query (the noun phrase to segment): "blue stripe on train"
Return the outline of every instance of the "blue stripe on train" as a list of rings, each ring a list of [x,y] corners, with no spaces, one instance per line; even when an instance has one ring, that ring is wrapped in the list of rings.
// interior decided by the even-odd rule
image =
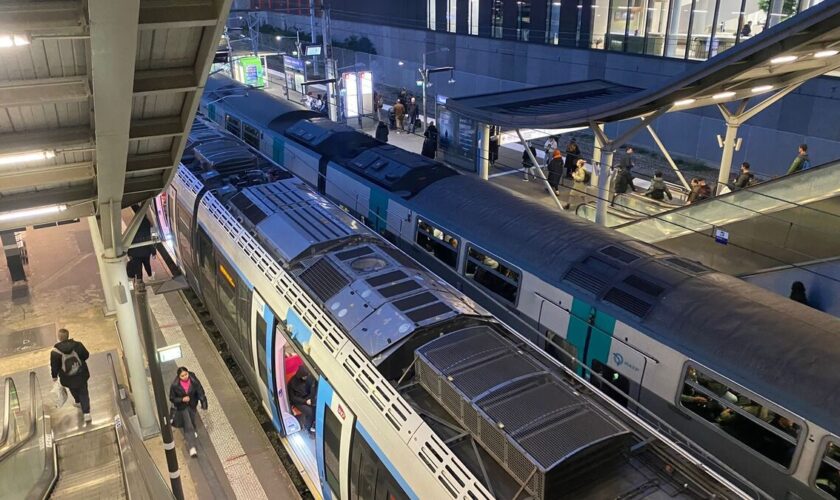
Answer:
[[[276,400],[276,389],[275,385],[273,348],[275,331],[274,327],[276,318],[270,307],[266,304],[264,308],[263,314],[266,321],[267,329],[265,342],[265,346],[267,363],[267,384],[268,400],[266,403],[270,410],[272,421],[276,429],[281,430],[282,428]]]

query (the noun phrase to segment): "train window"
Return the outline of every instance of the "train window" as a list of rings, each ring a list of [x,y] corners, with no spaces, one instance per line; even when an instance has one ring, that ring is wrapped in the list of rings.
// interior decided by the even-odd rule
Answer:
[[[491,256],[469,245],[466,263],[465,274],[487,290],[515,305],[519,287],[520,275],[519,271]]]
[[[728,435],[744,444],[764,457],[787,469],[791,467],[796,449],[803,432],[801,423],[790,415],[784,415],[736,387],[721,381],[693,366],[688,366],[685,373],[683,388],[679,396],[680,405]]]
[[[238,323],[237,310],[237,291],[238,279],[230,264],[218,252],[216,255],[216,285],[218,290],[219,304],[217,310],[223,321],[223,325],[233,339],[237,339],[237,327]]]
[[[389,471],[367,442],[363,435],[354,428],[352,442],[350,472],[350,494],[351,500],[366,500],[370,499],[381,500],[407,500],[408,497]]]
[[[423,220],[418,219],[418,223],[416,235],[416,243],[422,248],[442,262],[451,268],[456,269],[458,260],[458,251],[460,244],[460,240],[455,236],[447,233]]]
[[[202,286],[208,288],[202,291],[205,296],[205,300],[211,300],[211,303],[216,301],[215,294],[215,275],[216,273],[214,261],[214,250],[212,242],[203,228],[198,227],[198,246],[199,264],[200,272],[203,278]]]
[[[260,148],[260,131],[256,128],[246,123],[242,123],[242,138],[246,143],[259,150]]]
[[[225,128],[230,132],[237,137],[240,137],[241,133],[241,121],[238,119],[229,115],[226,115],[225,124]]]
[[[835,499],[840,498],[840,438],[829,437],[825,446],[824,451],[816,469],[816,473],[813,477],[812,485],[825,497]]]
[[[239,286],[238,291],[237,304],[239,309],[238,313],[239,321],[239,338],[238,340],[240,348],[245,358],[252,367],[254,363],[250,339],[250,319],[252,307],[250,290],[245,286]]]
[[[325,473],[328,484],[332,490],[334,497],[340,499],[340,469],[339,464],[340,458],[341,423],[329,406],[325,406],[324,413],[324,453]]]
[[[626,407],[628,402],[627,394],[629,393],[629,379],[628,379],[612,368],[598,360],[593,360],[591,363],[592,372],[599,375],[602,378],[592,377],[591,381],[593,385],[621,405]]]

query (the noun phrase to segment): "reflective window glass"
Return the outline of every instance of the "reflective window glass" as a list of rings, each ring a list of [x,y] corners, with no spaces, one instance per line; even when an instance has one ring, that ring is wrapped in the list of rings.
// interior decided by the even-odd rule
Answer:
[[[447,233],[422,220],[418,220],[418,225],[416,235],[416,243],[430,254],[434,255],[437,259],[453,269],[457,268],[459,240],[456,236]]]
[[[665,45],[665,55],[669,57],[684,58],[686,54],[690,16],[693,0],[674,0],[669,14],[668,27],[668,32]]]
[[[791,466],[795,451],[802,434],[802,427],[793,417],[784,415],[740,390],[722,382],[694,367],[689,367],[686,371],[680,403],[683,407],[710,423],[719,431],[744,444],[757,453],[787,469]]]
[[[609,0],[592,0],[591,5],[592,14],[591,15],[591,48],[602,49],[606,47],[605,43],[607,26],[609,17]],[[584,7],[587,5],[584,2]]]
[[[559,44],[560,14],[561,2],[557,1],[550,1],[547,6],[546,27],[546,43],[553,44]]]
[[[492,0],[491,13],[491,36],[495,38],[503,38],[503,19],[504,5],[503,0]]]
[[[517,39],[523,41],[528,41],[530,33],[531,13],[531,2],[527,0],[521,0],[516,2],[517,6]]]
[[[471,35],[479,35],[479,10],[480,0],[469,0],[468,17],[468,33]]]
[[[629,24],[634,15],[630,8],[632,0],[612,0],[609,15],[608,25],[609,33],[606,46],[607,50],[625,51],[625,35]]]
[[[743,13],[741,10],[742,0],[720,0],[716,22],[716,33],[710,48],[710,58],[715,55],[732,47],[741,37],[741,33],[744,29]],[[746,31],[751,31],[752,26],[750,26]]]
[[[436,30],[436,0],[427,0],[427,28],[430,30]]]
[[[646,7],[646,14],[645,39],[644,54],[663,56],[665,43],[665,36],[667,27],[669,8],[669,2],[666,0],[650,0]]]
[[[519,271],[491,256],[473,247],[469,246],[466,265],[464,271],[466,276],[472,279],[483,288],[515,305],[518,293],[520,277]]]
[[[457,13],[457,0],[447,0],[447,9],[446,18],[447,26],[446,28],[448,32],[455,33],[457,28],[456,29]]]
[[[714,19],[716,4],[716,0],[695,0],[695,4],[693,10],[693,15],[690,25],[691,31],[688,46],[688,57],[691,59],[704,60],[708,58],[712,52],[712,37],[715,31]]]
[[[748,39],[761,33],[766,25],[768,15],[769,1],[751,0],[746,0],[743,4],[743,19],[739,38],[741,41]]]
[[[840,498],[840,446],[835,442],[828,442],[824,451],[814,479],[814,486],[822,493],[829,498]]]
[[[769,13],[768,27],[772,27],[781,22],[796,14],[798,7],[799,0],[758,0],[759,8]]]

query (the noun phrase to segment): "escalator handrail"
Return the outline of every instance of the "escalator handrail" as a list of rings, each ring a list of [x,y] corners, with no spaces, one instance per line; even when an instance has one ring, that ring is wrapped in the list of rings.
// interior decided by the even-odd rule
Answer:
[[[36,434],[37,420],[37,403],[40,399],[40,389],[38,385],[36,373],[31,370],[29,374],[30,396],[30,409],[29,420],[26,433],[22,439],[4,449],[0,453],[0,462],[12,455],[19,449],[29,442]]]
[[[16,394],[16,390],[14,380],[10,377],[6,377],[4,383],[4,398],[3,421],[2,429],[0,429],[0,450],[5,445],[9,435],[9,429],[11,421],[11,396],[13,392]]]
[[[836,215],[803,204],[783,199],[757,191],[758,188],[764,188],[768,185],[788,180],[794,176],[801,175],[807,172],[812,172],[834,166],[840,166],[840,160],[836,160],[822,165],[772,179],[741,189],[731,191],[727,193],[715,196],[687,205],[680,206],[642,218],[645,220],[653,218],[658,219],[669,215],[675,212],[693,207],[701,207],[716,201],[738,207],[738,208],[752,212],[758,215],[768,215],[756,210],[743,207],[735,203],[731,203],[729,199],[741,193],[747,192],[757,196],[762,196],[768,199],[788,204],[795,208],[806,208],[832,216]],[[632,221],[613,227],[617,229],[640,221]],[[713,224],[711,222],[695,219],[698,222],[706,224]]]

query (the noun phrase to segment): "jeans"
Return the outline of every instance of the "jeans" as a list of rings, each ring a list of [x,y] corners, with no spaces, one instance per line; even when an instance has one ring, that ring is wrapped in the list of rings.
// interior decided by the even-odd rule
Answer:
[[[176,410],[181,413],[180,418],[183,423],[182,429],[186,443],[188,448],[196,448],[198,444],[198,441],[196,437],[196,429],[194,421],[195,415],[195,411],[188,408],[185,408],[184,410]]]
[[[75,402],[81,405],[82,412],[86,414],[90,412],[90,402],[87,381],[80,387],[69,387],[67,388],[73,397]]]

